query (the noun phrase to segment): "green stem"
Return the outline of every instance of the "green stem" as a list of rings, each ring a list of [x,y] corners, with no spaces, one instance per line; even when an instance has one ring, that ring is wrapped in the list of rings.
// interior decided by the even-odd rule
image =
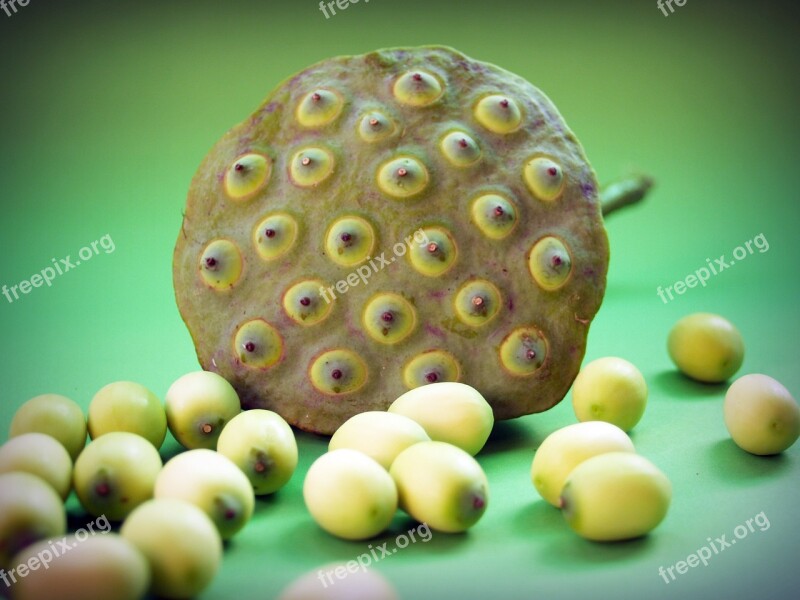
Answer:
[[[604,217],[617,210],[637,203],[644,199],[648,192],[654,184],[653,178],[645,175],[639,175],[620,179],[605,186],[600,193],[601,210]]]

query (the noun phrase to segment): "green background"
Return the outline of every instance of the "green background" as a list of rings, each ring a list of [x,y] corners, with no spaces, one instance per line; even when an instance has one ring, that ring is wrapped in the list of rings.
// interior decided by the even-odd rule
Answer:
[[[720,409],[726,386],[701,386],[676,375],[664,348],[668,329],[682,315],[701,310],[721,313],[739,326],[748,348],[742,372],[768,373],[798,395],[798,224],[797,161],[799,154],[797,10],[788,3],[732,3],[691,1],[667,18],[649,2],[362,1],[326,21],[314,0],[274,2],[32,2],[10,19],[0,12],[0,284],[13,285],[108,233],[117,246],[11,304],[1,297],[0,429],[6,429],[16,408],[29,397],[46,392],[65,393],[86,407],[94,392],[110,381],[129,379],[143,383],[162,396],[174,378],[198,367],[191,342],[175,306],[170,261],[189,181],[207,150],[227,129],[246,117],[272,88],[290,74],[326,57],[397,45],[446,44],[524,76],[550,95],[581,141],[601,181],[641,170],[655,175],[658,184],[647,203],[608,220],[612,254],[606,299],[591,329],[586,360],[614,354],[635,362],[651,387],[647,413],[632,435],[638,450],[666,471],[675,488],[669,516],[652,535],[634,542],[606,545],[591,544],[572,534],[557,511],[539,499],[528,478],[533,451],[548,433],[575,420],[569,398],[549,412],[499,424],[479,459],[490,480],[491,502],[485,517],[466,535],[437,534],[386,559],[377,566],[405,598],[790,597],[798,586],[800,444],[775,458],[756,458],[737,449],[727,436]],[[299,433],[300,467],[288,487],[259,505],[253,522],[229,545],[221,571],[203,598],[269,599],[295,577],[328,561],[354,559],[368,544],[339,541],[323,533],[309,518],[301,499],[303,474],[326,446],[326,439]],[[670,566],[763,510],[771,523],[668,585],[657,575],[658,566]],[[666,305],[656,295],[656,287],[670,285],[760,233],[770,245]],[[385,542],[413,524],[399,517]],[[163,456],[178,450],[170,437]]]

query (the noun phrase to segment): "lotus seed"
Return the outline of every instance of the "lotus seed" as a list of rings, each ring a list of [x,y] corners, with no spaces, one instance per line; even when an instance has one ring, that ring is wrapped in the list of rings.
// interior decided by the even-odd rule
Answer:
[[[517,102],[503,96],[492,94],[479,100],[474,109],[474,115],[479,124],[491,132],[499,134],[509,134],[519,129],[522,123],[522,112]]]

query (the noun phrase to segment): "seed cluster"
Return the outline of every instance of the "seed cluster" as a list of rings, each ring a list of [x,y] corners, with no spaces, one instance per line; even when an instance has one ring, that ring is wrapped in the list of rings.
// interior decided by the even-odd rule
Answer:
[[[607,248],[597,205],[593,176],[575,140],[545,96],[521,79],[443,48],[414,53],[396,51],[329,61],[309,69],[275,91],[256,114],[219,143],[201,170],[219,168],[219,178],[195,178],[176,255],[176,290],[180,309],[193,335],[202,364],[230,379],[248,404],[276,409],[293,424],[318,431],[330,430],[357,411],[385,408],[386,401],[406,389],[441,381],[463,381],[484,392],[500,418],[542,410],[557,402],[580,364],[588,323],[599,305],[605,281]],[[344,293],[334,285],[362,267],[372,278]],[[374,259],[380,254],[389,266],[377,272]],[[276,398],[277,391],[306,397]]]

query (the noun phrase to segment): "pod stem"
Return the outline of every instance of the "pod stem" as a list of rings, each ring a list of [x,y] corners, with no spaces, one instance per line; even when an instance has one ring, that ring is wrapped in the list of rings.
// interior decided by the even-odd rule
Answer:
[[[644,199],[647,194],[654,184],[653,178],[647,175],[637,175],[619,179],[605,186],[600,192],[600,196],[601,210],[604,217],[620,209],[637,203]]]

